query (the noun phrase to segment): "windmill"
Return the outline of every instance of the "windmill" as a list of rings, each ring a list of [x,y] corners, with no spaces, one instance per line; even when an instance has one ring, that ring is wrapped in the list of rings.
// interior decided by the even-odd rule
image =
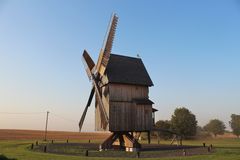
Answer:
[[[79,125],[80,132],[81,131],[86,114],[95,93],[95,129],[98,131],[109,131],[113,133],[100,145],[102,149],[111,149],[116,144],[118,144],[119,148],[124,148],[127,150],[133,150],[142,147],[138,141],[141,132],[148,132],[149,136],[153,125],[153,110],[152,106],[153,102],[150,100],[148,95],[149,91],[149,87],[154,86],[141,59],[138,56],[137,58],[113,54],[111,52],[113,42],[118,20],[117,14],[113,14],[111,18],[109,26],[102,49],[101,49],[96,65],[86,50],[83,53],[83,61],[88,76],[92,83],[92,88],[87,103],[80,120]]]

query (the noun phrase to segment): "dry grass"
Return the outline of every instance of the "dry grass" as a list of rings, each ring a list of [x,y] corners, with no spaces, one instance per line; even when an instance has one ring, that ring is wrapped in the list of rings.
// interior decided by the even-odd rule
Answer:
[[[89,140],[87,139],[101,140],[106,139],[109,135],[111,133],[105,133],[89,132],[85,133],[73,132],[55,131],[48,131],[47,137],[48,139],[61,140],[71,139],[72,140]],[[42,140],[44,137],[44,131],[36,130],[14,130],[4,129],[0,129],[0,140],[38,140],[36,139]]]

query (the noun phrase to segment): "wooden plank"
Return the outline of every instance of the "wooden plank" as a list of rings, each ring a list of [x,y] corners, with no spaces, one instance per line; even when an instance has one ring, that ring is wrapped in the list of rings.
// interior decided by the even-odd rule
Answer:
[[[108,85],[108,92],[109,92],[108,96],[103,97],[103,100],[104,106],[108,106],[106,108],[109,118],[109,130],[112,131],[145,131],[150,129],[152,125],[152,117],[151,112],[152,106],[150,105],[135,105],[135,103],[132,103],[132,99],[135,98],[148,98],[148,87],[142,86],[131,85],[119,84],[109,84],[102,88],[103,92],[104,91],[106,90]],[[98,129],[99,127],[101,130],[101,126],[98,125]],[[96,116],[96,118],[100,118],[98,117]]]

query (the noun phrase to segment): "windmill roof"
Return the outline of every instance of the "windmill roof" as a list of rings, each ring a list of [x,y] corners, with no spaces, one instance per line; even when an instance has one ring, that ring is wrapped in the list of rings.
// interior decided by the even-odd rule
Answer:
[[[106,73],[108,80],[109,83],[119,83],[132,84],[149,86],[153,86],[153,83],[141,59],[142,58],[138,58],[123,56],[121,55],[111,54],[110,57],[106,70],[105,74]]]

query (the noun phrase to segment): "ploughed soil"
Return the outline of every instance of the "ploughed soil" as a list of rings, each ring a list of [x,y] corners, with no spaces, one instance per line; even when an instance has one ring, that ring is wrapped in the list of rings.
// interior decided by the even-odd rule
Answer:
[[[109,135],[111,133],[93,132],[73,132],[55,131],[48,131],[47,134],[47,139],[62,140],[67,140],[65,139],[74,140],[90,140],[88,139],[101,140],[106,139]],[[44,131],[36,130],[18,130],[4,129],[0,129],[0,140],[43,140],[44,138]]]

